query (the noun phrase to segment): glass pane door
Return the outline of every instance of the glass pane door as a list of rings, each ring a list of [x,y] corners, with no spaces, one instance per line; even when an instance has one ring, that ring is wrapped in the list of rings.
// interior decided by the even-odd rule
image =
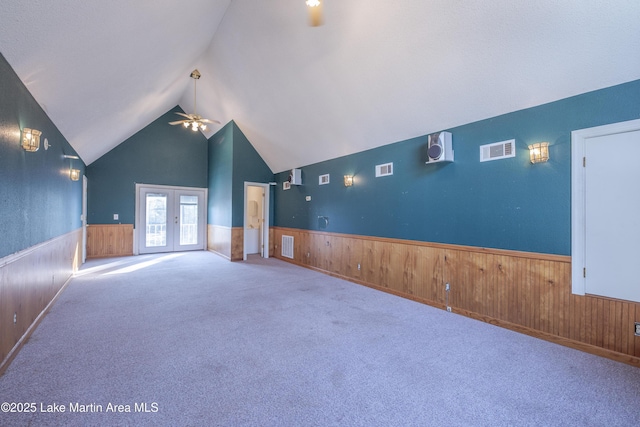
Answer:
[[[175,220],[176,226],[174,232],[175,246],[174,250],[200,250],[205,249],[206,218],[205,211],[205,191],[198,189],[175,189],[175,209],[176,215]]]
[[[138,191],[138,214],[137,218],[138,253],[150,253],[205,249],[205,239],[206,225],[205,221],[206,191],[202,189],[192,189],[177,187],[151,186],[139,186]]]

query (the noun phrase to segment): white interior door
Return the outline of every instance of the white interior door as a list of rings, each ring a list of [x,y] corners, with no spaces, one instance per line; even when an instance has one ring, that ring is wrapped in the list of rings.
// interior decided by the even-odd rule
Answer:
[[[244,222],[243,259],[247,260],[247,254],[257,253],[264,258],[269,258],[269,222],[270,184],[250,182],[244,182]],[[251,203],[257,200],[257,203]]]
[[[156,186],[138,186],[138,213],[136,221],[139,248],[138,254],[151,253],[196,250],[203,250],[205,246],[205,220],[206,190],[176,187]]]
[[[640,259],[640,168],[637,164],[640,154],[640,130],[588,138],[585,147],[585,293],[633,301],[640,301],[640,292],[635,265]]]

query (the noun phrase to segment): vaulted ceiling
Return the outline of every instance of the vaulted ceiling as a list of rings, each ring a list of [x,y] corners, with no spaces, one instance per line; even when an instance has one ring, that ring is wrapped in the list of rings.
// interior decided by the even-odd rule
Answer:
[[[193,111],[193,80],[188,77],[195,67],[203,74],[198,83],[198,114],[224,123],[234,120],[274,172],[333,158],[640,78],[640,3],[636,0],[552,0],[520,1],[506,0],[464,1],[442,0],[324,0],[324,26],[309,27],[304,0],[187,0],[177,2],[114,0],[97,2],[82,0],[34,0],[3,2],[0,17],[0,50],[41,106],[88,165],[177,104],[189,113]],[[214,125],[204,135],[210,136],[221,127]]]

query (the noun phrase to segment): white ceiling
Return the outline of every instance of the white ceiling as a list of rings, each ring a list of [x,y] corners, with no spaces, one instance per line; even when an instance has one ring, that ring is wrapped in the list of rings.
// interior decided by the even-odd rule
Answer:
[[[193,110],[193,80],[188,76],[195,67],[203,74],[198,83],[198,114],[226,123],[234,119],[274,172],[333,158],[620,83],[640,79],[640,3],[636,0],[548,0],[526,1],[500,0],[379,0],[324,0],[324,26],[308,27],[304,0],[184,0],[180,2],[113,0],[92,3],[85,0],[31,0],[27,2],[3,2],[0,20],[0,51],[85,162],[89,164],[178,104],[188,113]],[[213,126],[207,137],[221,127]]]

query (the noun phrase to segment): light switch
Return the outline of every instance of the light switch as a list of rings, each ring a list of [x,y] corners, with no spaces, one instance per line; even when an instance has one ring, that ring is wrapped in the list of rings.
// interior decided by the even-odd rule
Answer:
[[[119,220],[119,214],[115,213],[114,215],[113,213],[113,220]]]

